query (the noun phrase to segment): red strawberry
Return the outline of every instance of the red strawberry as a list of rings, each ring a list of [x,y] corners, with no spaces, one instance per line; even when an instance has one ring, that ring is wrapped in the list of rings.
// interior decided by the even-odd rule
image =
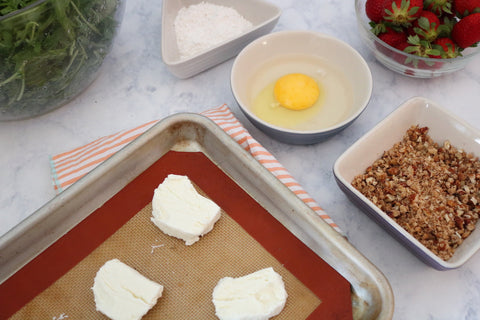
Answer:
[[[401,64],[405,64],[406,62],[406,56],[399,53],[393,53],[393,51],[391,57],[396,61]],[[411,45],[406,41],[405,41],[397,44],[396,48],[401,51],[403,51],[408,47]]]
[[[423,0],[386,0],[384,4],[385,10],[385,14],[384,19],[396,25],[401,25],[406,26],[416,20],[423,10]]]
[[[434,41],[438,37],[439,33],[440,20],[433,12],[425,10],[424,9],[418,19],[414,21],[413,26],[414,32],[424,39],[428,41]]]
[[[430,42],[420,38],[418,35],[414,35],[416,36],[409,36],[408,39],[408,43],[411,45],[407,47],[402,51],[422,57],[432,58],[440,55],[440,51],[437,49],[432,47],[431,43]]]
[[[387,26],[384,21],[382,21],[378,23],[376,23],[372,21],[371,20],[369,24],[371,27],[370,31],[377,36],[382,33],[386,32],[387,30]]]
[[[480,12],[480,0],[454,0],[454,11],[456,12],[457,16],[461,18],[473,13],[477,13]]]
[[[450,37],[451,39],[451,34],[453,27],[458,20],[454,17],[450,18],[450,17],[445,16],[441,19],[441,24],[438,31],[439,31],[439,36],[442,37]]]
[[[445,14],[450,15],[452,14],[452,0],[424,0],[424,10],[432,11],[434,13],[439,17]]]
[[[406,35],[405,33],[396,31],[391,28],[387,28],[387,31],[385,31],[378,35],[379,36],[377,37],[385,43],[392,47],[396,47],[397,46],[402,42],[406,42]],[[382,45],[380,41],[375,43],[376,46],[378,50],[387,56],[391,56],[395,54],[393,49],[383,44]]]
[[[441,51],[440,56],[442,58],[454,58],[460,55],[460,53],[458,49],[452,39],[445,37],[441,38],[437,38],[433,43],[433,47],[436,48]]]
[[[419,61],[418,66],[419,68],[431,70],[436,70],[440,69],[443,65],[444,63],[440,61],[436,62],[428,61]],[[431,58],[438,58],[435,56],[431,56]]]
[[[411,45],[406,41],[402,42],[401,42],[397,44],[396,48],[401,51],[403,51],[409,46]]]
[[[438,51],[433,49],[429,48],[429,43],[424,40],[420,40],[418,36],[409,37],[409,41],[401,43],[397,45],[397,49],[407,53],[418,55],[423,55],[430,58],[435,58],[434,54],[438,53]],[[407,67],[412,67],[416,68],[425,69],[435,70],[441,68],[442,64],[441,62],[437,62],[425,61],[402,55],[396,54],[397,55],[392,57],[398,62],[403,65]],[[411,69],[406,69],[404,74],[413,76],[415,75],[415,71]]]
[[[460,20],[453,26],[452,35],[452,40],[461,48],[466,48],[474,45],[480,41],[480,13],[474,13],[465,17]]]
[[[367,0],[365,4],[365,11],[368,18],[372,21],[376,23],[378,23],[382,20],[385,13],[384,10],[384,4],[385,0]]]
[[[378,34],[378,38],[393,47],[395,47],[399,44],[403,42],[406,42],[407,38],[406,34],[403,32],[398,32],[394,30],[391,28],[387,28],[387,31],[379,35]]]

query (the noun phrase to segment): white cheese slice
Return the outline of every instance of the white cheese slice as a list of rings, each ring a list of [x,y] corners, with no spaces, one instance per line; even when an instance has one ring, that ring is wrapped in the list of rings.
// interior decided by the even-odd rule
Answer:
[[[226,277],[221,279],[213,290],[212,301],[215,307],[217,317],[222,320],[265,320],[277,315],[283,310],[288,296],[284,286],[283,278],[270,267],[245,276],[237,278]]]
[[[155,190],[152,202],[152,216],[151,221],[163,232],[171,236],[184,240],[187,246],[199,241],[200,237],[211,231],[216,221],[220,218],[221,214],[220,207],[210,199],[204,197],[198,193],[187,176],[170,174]]]
[[[155,282],[150,280],[131,267],[116,259],[113,259],[106,262],[98,271],[94,280],[94,284],[92,288],[96,305],[96,309],[111,319],[116,320],[134,320],[141,319],[157,302],[158,298],[162,296],[163,290],[163,286]]]

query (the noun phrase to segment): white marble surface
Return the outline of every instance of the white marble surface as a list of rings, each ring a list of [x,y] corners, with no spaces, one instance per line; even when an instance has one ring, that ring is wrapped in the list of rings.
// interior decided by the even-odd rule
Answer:
[[[424,96],[438,102],[480,129],[480,56],[463,71],[437,79],[425,80],[414,79],[395,74],[377,63],[362,44],[356,29],[353,1],[302,1],[285,0],[275,1],[284,11],[275,30],[309,29],[331,34],[349,43],[361,53],[371,68],[374,84],[373,95],[368,107],[354,124],[328,141],[312,146],[292,146],[273,141],[253,127],[240,113],[230,90],[229,79],[233,58],[191,79],[179,80],[170,74],[161,60],[161,1],[128,0],[123,24],[111,54],[105,63],[101,75],[82,95],[67,105],[51,113],[29,120],[0,123],[0,234],[3,234],[55,196],[49,174],[49,156],[80,146],[96,138],[182,111],[199,112],[209,107],[227,103],[239,119],[255,138],[274,154],[278,159],[322,206],[346,233],[351,243],[378,267],[390,281],[395,297],[395,319],[480,319],[480,252],[459,269],[441,272],[426,266],[347,200],[334,181],[331,168],[338,156],[358,138],[404,101],[414,96]]]

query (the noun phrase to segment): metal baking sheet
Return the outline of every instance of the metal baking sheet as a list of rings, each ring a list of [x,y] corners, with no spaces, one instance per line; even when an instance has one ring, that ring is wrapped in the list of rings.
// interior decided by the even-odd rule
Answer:
[[[293,234],[339,273],[351,284],[353,319],[390,319],[393,314],[393,295],[389,284],[383,274],[362,255],[342,236],[335,231],[266,169],[209,119],[199,115],[186,113],[174,115],[163,120],[36,212],[12,230],[0,238],[0,283],[4,282],[39,254],[100,207],[159,159],[170,151],[201,152],[205,155]]]

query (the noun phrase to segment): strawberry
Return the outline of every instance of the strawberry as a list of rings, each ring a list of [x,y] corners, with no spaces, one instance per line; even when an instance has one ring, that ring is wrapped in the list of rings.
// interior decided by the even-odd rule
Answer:
[[[406,26],[410,25],[414,20],[416,20],[423,10],[423,0],[386,0],[384,4],[385,12],[384,19],[389,22],[395,25],[399,25]]]
[[[441,24],[439,27],[438,34],[439,32],[439,37],[447,37],[451,38],[451,34],[453,27],[457,21],[457,19],[453,17],[453,18],[447,17],[449,16],[443,16],[441,20]]]
[[[430,11],[423,10],[421,14],[418,19],[413,22],[413,28],[414,32],[420,36],[420,38],[424,39],[430,42],[435,40],[438,36],[439,32],[440,21],[436,14]]]
[[[406,34],[403,32],[399,32],[387,27],[387,28],[386,32],[379,34],[378,37],[380,39],[389,45],[393,47],[397,47],[400,43],[405,42],[406,42],[407,38]]]
[[[419,68],[432,70],[436,70],[440,69],[443,65],[444,63],[440,61],[436,62],[428,61],[419,61],[418,66]],[[438,59],[438,56],[431,56],[431,58],[435,58]]]
[[[441,38],[437,38],[433,43],[432,47],[436,48],[441,51],[440,52],[440,58],[454,58],[461,55],[459,50],[456,45],[453,41],[452,39],[445,37]]]
[[[459,47],[464,49],[468,47],[473,46],[480,41],[480,13],[474,13],[465,17],[460,20],[453,26],[452,33],[452,39]]]
[[[392,52],[390,56],[396,61],[401,64],[405,64],[406,60],[405,55],[400,54],[395,52]],[[396,45],[396,49],[403,51],[408,47],[411,45],[405,40],[406,41],[401,42]]]
[[[404,31],[406,34],[408,38],[408,36],[412,36],[416,35],[416,33],[414,29],[414,28],[413,24],[412,26],[408,26],[410,27],[403,29],[406,31]]]
[[[426,10],[430,11],[434,13],[439,17],[445,15],[443,14],[451,15],[452,13],[452,0],[424,0],[424,10]]]
[[[380,21],[379,23],[376,23],[372,21],[371,20],[369,24],[371,27],[370,31],[377,36],[382,33],[386,32],[387,30],[387,26],[384,21]]]
[[[418,36],[408,37],[409,46],[403,50],[405,52],[416,55],[421,57],[437,59],[440,58],[440,50],[433,48],[431,43],[427,41],[422,39]],[[443,64],[441,61],[437,62],[424,60],[415,59],[410,57],[406,59],[405,64],[412,64],[415,68],[432,70],[436,70],[441,68]]]
[[[408,39],[408,43],[411,45],[407,47],[402,51],[422,57],[433,58],[439,56],[440,56],[440,50],[433,48],[430,42],[420,38],[418,35],[414,35],[416,36],[409,36]]]
[[[367,0],[365,4],[365,11],[368,18],[372,21],[376,23],[379,23],[382,19],[383,21],[384,11],[384,4],[385,0]]]
[[[409,45],[410,47],[410,45],[406,39],[404,42],[401,42],[396,45],[396,48],[401,51],[404,51]]]
[[[454,0],[454,10],[459,18],[461,18],[473,13],[477,13],[480,12],[480,0]]]
[[[406,42],[407,38],[406,34],[404,32],[400,32],[393,29],[389,27],[386,27],[386,30],[379,34],[378,37],[381,40],[385,43],[392,47],[397,47],[400,43],[405,42]],[[377,49],[385,54],[385,55],[390,56],[394,54],[394,52],[391,48],[382,45],[378,42],[376,45]]]

